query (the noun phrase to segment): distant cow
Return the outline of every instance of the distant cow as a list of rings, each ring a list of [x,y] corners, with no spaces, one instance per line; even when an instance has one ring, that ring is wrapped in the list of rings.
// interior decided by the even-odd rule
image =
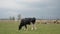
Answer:
[[[30,25],[32,22],[33,26],[34,29],[34,23],[35,25],[36,18],[24,18],[23,20],[22,18],[19,26],[19,30],[21,30],[21,29],[24,25],[27,30],[27,25]]]

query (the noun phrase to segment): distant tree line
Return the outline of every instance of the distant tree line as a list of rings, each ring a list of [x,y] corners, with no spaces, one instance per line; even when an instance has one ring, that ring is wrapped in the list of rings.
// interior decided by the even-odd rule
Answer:
[[[21,18],[21,14],[18,14],[17,17],[17,19],[14,17],[16,16],[11,16],[8,18],[1,18],[0,20],[16,20],[20,20]]]
[[[21,14],[18,14],[17,17],[18,17],[17,20],[20,20],[21,18]],[[17,19],[13,16],[12,18],[11,15],[9,19],[12,20],[14,20]]]
[[[14,15],[13,17],[10,16],[9,20],[15,20],[15,19]]]

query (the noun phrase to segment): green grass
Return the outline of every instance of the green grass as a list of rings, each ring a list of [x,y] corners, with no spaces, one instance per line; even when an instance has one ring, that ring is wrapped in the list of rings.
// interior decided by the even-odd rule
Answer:
[[[29,30],[26,30],[26,31],[22,29],[21,31],[18,31],[18,27],[19,23],[17,22],[0,22],[0,34],[60,34],[60,24],[36,24],[37,26],[37,30],[30,30],[30,27],[32,26],[28,26],[29,28]]]

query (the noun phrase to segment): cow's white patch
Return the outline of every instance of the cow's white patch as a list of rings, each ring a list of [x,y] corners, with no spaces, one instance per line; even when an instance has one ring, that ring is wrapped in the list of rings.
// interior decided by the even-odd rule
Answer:
[[[30,29],[33,30],[33,27]]]

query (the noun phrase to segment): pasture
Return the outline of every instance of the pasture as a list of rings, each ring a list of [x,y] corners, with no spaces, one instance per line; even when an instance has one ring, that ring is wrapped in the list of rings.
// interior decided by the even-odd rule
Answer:
[[[36,23],[37,30],[31,30],[30,26],[31,28],[31,25],[28,25],[28,27],[29,29],[25,31],[25,29],[24,31],[22,27],[22,30],[18,31],[18,28],[19,22],[11,21],[0,21],[0,34],[60,34],[60,24],[42,24]]]

